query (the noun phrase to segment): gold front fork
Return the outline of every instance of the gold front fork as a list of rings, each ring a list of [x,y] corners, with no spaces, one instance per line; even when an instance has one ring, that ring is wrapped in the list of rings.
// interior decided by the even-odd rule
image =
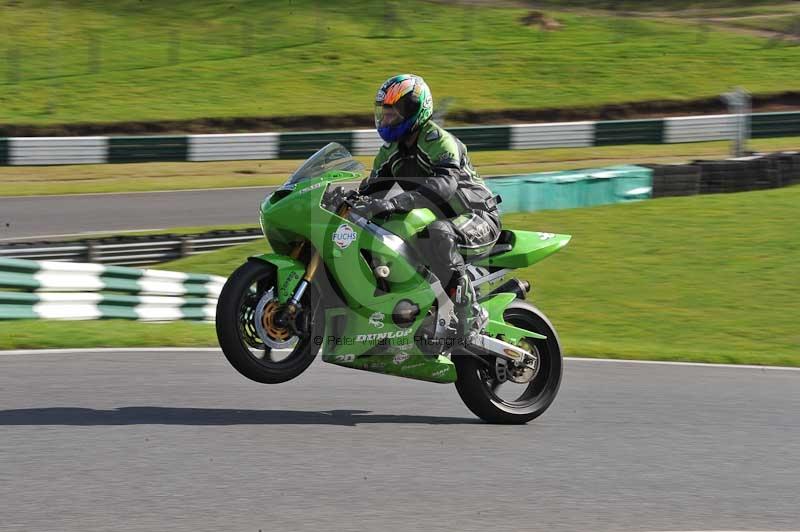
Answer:
[[[313,280],[319,267],[321,261],[321,257],[318,250],[315,249],[310,259],[304,275],[287,306],[287,310],[291,313],[295,312],[300,299],[307,287]],[[302,241],[293,249],[290,255],[293,259],[298,259],[303,248],[306,242]],[[346,217],[350,209],[349,205],[343,204],[339,209],[337,213],[340,217]]]

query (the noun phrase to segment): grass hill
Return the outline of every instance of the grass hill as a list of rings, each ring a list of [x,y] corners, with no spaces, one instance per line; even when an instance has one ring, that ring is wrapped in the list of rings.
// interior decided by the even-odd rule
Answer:
[[[690,99],[715,96],[740,84],[756,94],[800,89],[800,48],[713,26],[702,26],[679,17],[614,16],[608,12],[567,10],[588,2],[549,2],[543,13],[558,24],[545,31],[525,3],[449,3],[417,0],[330,2],[315,0],[245,0],[228,4],[209,0],[175,1],[26,0],[6,2],[0,9],[0,53],[5,59],[0,78],[0,124],[41,124],[188,119],[211,117],[371,114],[370,102],[379,83],[394,72],[413,71],[426,77],[438,103],[450,98],[451,110],[482,110],[555,108],[662,99]],[[758,2],[737,3],[764,9]]]

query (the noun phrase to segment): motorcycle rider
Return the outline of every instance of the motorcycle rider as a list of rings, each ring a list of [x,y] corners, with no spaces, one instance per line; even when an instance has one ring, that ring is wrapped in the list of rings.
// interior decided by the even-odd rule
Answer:
[[[397,182],[404,191],[391,197],[369,200],[360,208],[367,218],[407,212],[415,208],[429,207],[439,218],[428,226],[420,241],[423,255],[453,301],[457,323],[456,334],[464,336],[483,327],[487,318],[475,300],[475,293],[466,271],[466,265],[461,253],[468,255],[481,255],[489,251],[498,239],[501,227],[496,199],[472,166],[465,147],[461,141],[431,120],[433,105],[430,89],[421,77],[409,73],[390,77],[378,90],[375,100],[375,123],[378,133],[385,142],[376,155],[370,175],[359,184],[358,194],[365,195],[385,190]]]

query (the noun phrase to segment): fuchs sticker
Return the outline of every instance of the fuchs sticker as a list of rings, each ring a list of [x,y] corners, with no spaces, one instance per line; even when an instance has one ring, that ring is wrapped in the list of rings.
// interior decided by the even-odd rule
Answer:
[[[410,354],[406,353],[402,353],[395,355],[393,358],[393,362],[396,366],[401,364],[410,358]]]
[[[379,329],[384,327],[384,323],[383,321],[385,317],[384,313],[378,312],[374,312],[369,318],[369,324],[374,327],[379,328]]]
[[[541,240],[548,240],[554,238],[556,235],[552,233],[539,233],[540,239]]]
[[[332,235],[332,241],[341,249],[346,249],[357,238],[357,234],[349,224],[341,224]]]

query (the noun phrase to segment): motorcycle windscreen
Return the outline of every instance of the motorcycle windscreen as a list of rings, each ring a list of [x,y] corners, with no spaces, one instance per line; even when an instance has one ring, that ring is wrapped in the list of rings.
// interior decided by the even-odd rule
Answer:
[[[353,158],[349,151],[339,143],[331,142],[319,150],[302,164],[290,177],[287,181],[281,188],[293,188],[297,183],[308,180],[313,179],[331,171],[342,171],[363,173],[365,167],[360,162]]]

